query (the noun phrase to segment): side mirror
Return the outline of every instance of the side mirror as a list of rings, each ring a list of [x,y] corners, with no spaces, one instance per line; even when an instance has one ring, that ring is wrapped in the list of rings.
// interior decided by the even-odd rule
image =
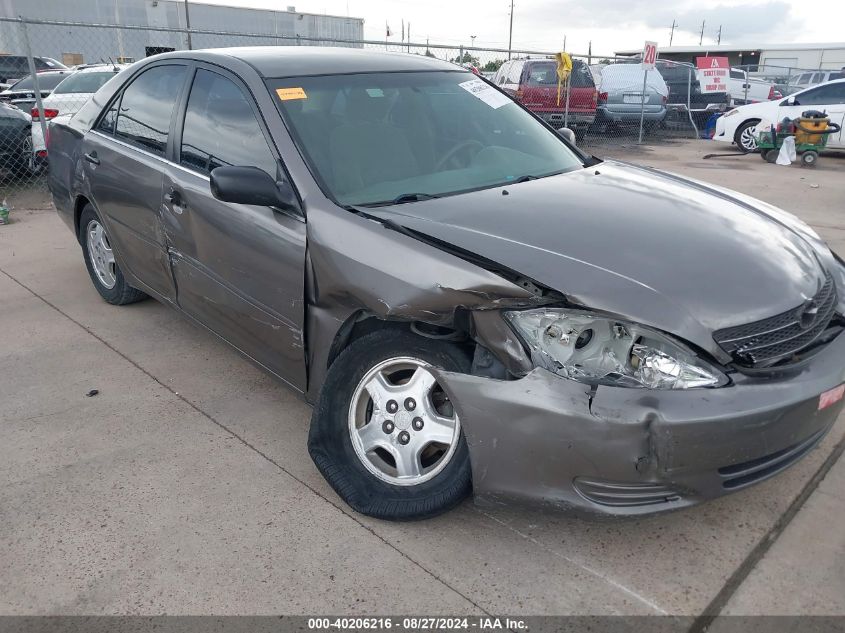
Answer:
[[[576,135],[572,129],[565,127],[557,129],[557,134],[566,140],[575,147],[576,144]]]
[[[264,206],[270,206],[285,210],[299,210],[299,205],[292,186],[286,181],[277,182],[269,174],[257,167],[251,166],[222,166],[214,169],[210,175],[210,186],[212,194],[215,198],[224,202]]]

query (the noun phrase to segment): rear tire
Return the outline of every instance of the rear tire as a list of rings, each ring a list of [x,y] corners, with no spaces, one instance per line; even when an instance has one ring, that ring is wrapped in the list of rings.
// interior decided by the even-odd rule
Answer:
[[[107,231],[92,205],[87,204],[81,214],[79,224],[79,236],[87,269],[94,286],[104,300],[113,305],[126,305],[148,298],[145,293],[131,286],[126,282],[122,272],[114,259],[114,252]]]
[[[330,368],[313,412],[308,443],[309,452],[316,466],[338,495],[357,512],[384,520],[412,520],[433,517],[458,505],[471,492],[471,473],[468,448],[454,408],[426,366],[467,373],[471,365],[469,358],[460,348],[444,341],[422,338],[404,330],[390,329],[376,331],[357,340],[341,353]],[[444,442],[429,438],[428,433],[441,433]],[[451,420],[451,426],[442,424]]]
[[[752,119],[745,122],[737,128],[734,137],[734,141],[738,149],[743,153],[751,153],[757,150],[757,144],[753,134],[753,128],[761,121],[758,119]]]

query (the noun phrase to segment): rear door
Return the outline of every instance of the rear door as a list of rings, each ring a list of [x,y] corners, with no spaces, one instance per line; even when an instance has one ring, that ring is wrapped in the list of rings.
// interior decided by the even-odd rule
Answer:
[[[173,164],[168,166],[164,186],[164,211],[179,305],[184,311],[299,390],[306,388],[303,341],[306,226],[302,216],[268,207],[225,203],[212,197],[208,177],[215,167],[226,165],[259,167],[279,180],[287,177],[252,92],[239,77],[218,68],[199,64],[179,123]],[[265,87],[261,86],[268,116],[279,116]]]
[[[163,300],[174,301],[175,295],[161,215],[163,175],[176,111],[175,106],[185,85],[188,74],[185,63],[163,62],[147,68],[135,77],[113,100],[94,128],[83,139],[84,167],[93,201],[115,244],[120,266],[146,290],[150,290]]]

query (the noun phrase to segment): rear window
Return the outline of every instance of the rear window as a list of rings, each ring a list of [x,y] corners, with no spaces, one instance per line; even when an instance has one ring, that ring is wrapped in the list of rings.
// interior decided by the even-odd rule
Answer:
[[[67,77],[54,89],[54,94],[69,94],[94,93],[111,78],[117,74],[113,71],[104,71],[102,72],[97,72],[77,73]]]
[[[539,62],[527,64],[527,68],[525,74],[524,84],[528,86],[556,86],[558,81],[557,76],[557,67],[556,62],[548,61],[550,62]],[[573,68],[570,77],[570,84],[572,88],[587,87],[594,87],[594,83],[592,75],[587,65],[577,60],[573,62]]]
[[[33,58],[37,69],[45,69],[47,68],[58,69],[67,68],[64,65],[50,58],[42,57],[44,58]]]
[[[659,64],[657,68],[664,80],[670,83],[686,82],[690,80],[695,81],[696,78],[695,71],[692,67],[684,65],[666,64]]]
[[[63,73],[57,72],[55,73],[40,73],[37,77],[39,90],[51,90],[64,80],[69,77],[70,73]],[[34,89],[33,76],[29,75],[11,86],[9,90],[30,90]]]

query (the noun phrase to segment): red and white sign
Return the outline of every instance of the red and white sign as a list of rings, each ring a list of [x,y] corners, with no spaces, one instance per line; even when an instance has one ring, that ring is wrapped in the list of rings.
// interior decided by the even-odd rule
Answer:
[[[642,57],[642,65],[644,70],[654,70],[657,57],[657,43],[652,41],[645,41]]]
[[[728,92],[728,81],[730,66],[728,57],[708,57],[696,57],[696,65],[702,93],[724,92]]]
[[[821,394],[819,399],[818,410],[822,410],[842,400],[845,395],[845,384],[836,387]]]

